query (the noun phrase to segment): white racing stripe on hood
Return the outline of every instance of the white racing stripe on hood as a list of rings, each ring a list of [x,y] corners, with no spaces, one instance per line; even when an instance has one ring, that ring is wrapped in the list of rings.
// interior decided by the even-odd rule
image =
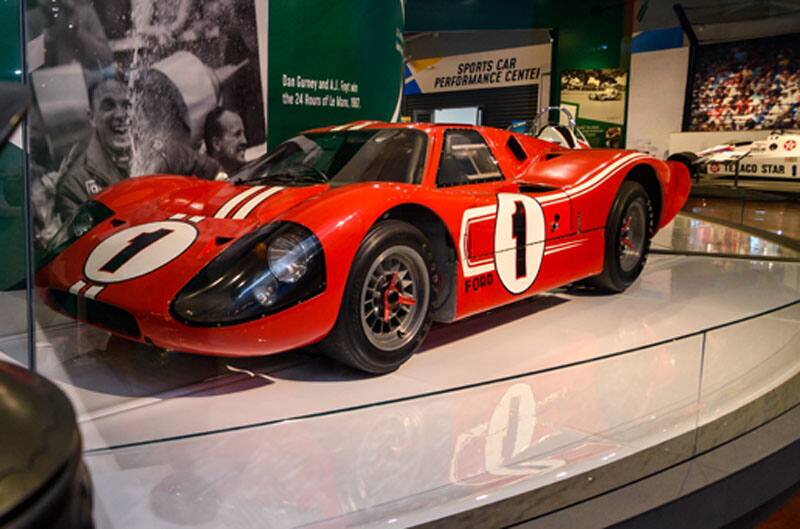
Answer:
[[[69,292],[75,295],[78,295],[82,289],[86,287],[88,285],[82,280],[80,280],[75,283],[69,288]]]
[[[106,287],[98,285],[93,285],[86,289],[83,295],[87,298],[94,300],[103,290]]]
[[[359,130],[374,124],[378,122],[375,121],[368,121],[354,125],[347,130],[353,131],[354,130]]]
[[[253,210],[270,197],[276,194],[284,189],[284,187],[271,187],[256,195],[243,205],[231,218],[234,219],[245,219]]]
[[[214,218],[223,219],[237,206],[242,202],[265,188],[265,186],[254,186],[249,189],[238,194],[224,203],[214,215]]]

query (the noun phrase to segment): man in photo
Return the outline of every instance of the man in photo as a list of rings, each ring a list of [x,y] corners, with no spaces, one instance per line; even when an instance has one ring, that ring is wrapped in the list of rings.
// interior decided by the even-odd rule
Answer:
[[[245,134],[244,123],[239,115],[231,111],[221,108],[217,108],[208,114],[205,124],[204,137],[207,154],[216,160],[227,174],[231,175],[238,171],[245,163],[245,153],[247,146],[247,140]]]
[[[218,179],[225,176],[219,163],[206,153],[200,152],[200,138],[193,141],[189,115],[180,89],[163,73],[155,69],[151,69],[139,75],[133,89],[136,96],[136,103],[134,107],[134,128],[133,135],[137,153],[132,173],[136,175],[163,174],[193,176],[208,180]]]
[[[107,78],[97,83],[90,91],[89,97],[92,132],[88,145],[69,166],[58,184],[56,194],[56,208],[62,220],[69,219],[82,203],[104,188],[129,177],[131,157],[131,145],[129,131],[130,104],[125,84],[116,78]]]

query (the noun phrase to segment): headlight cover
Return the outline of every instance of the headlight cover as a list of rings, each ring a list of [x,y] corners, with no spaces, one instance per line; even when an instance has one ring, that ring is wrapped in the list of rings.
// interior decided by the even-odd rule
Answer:
[[[171,306],[172,316],[189,326],[221,326],[246,322],[280,311],[317,295],[325,289],[325,262],[321,243],[311,231],[298,224],[288,222],[272,223],[242,238],[212,261],[178,293]]]
[[[279,281],[287,283],[295,283],[307,272],[309,261],[308,256],[313,254],[312,239],[299,233],[295,232],[284,234],[274,238],[270,243],[267,250],[267,261],[271,271]]]
[[[38,263],[38,267],[42,267],[51,261],[79,238],[110,217],[114,215],[113,211],[103,204],[94,200],[88,200],[82,204],[73,216],[66,222],[61,227],[52,238],[48,245],[43,259]]]

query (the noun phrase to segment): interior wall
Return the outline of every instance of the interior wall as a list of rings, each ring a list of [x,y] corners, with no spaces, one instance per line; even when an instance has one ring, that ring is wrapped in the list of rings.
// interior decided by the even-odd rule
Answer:
[[[670,147],[670,134],[681,130],[689,56],[689,47],[677,48],[633,54],[631,58],[631,70],[630,75],[627,137],[626,144],[628,148],[644,151],[660,158],[666,157]]]
[[[574,3],[551,0],[408,0],[406,6],[407,14],[405,28],[407,32],[459,31],[469,30],[559,28],[552,66],[550,100],[552,104],[559,104],[561,70],[583,69],[624,68],[628,66],[630,25],[626,25],[626,14],[631,15],[634,6],[633,2],[614,2],[607,0],[593,0],[582,3],[578,8]]]
[[[406,0],[406,31],[420,32],[433,31],[452,31],[498,29],[520,29],[538,27],[535,21],[541,14],[539,4],[551,2],[521,0]]]
[[[698,37],[703,44],[738,41],[796,33],[800,27],[800,14],[770,18],[765,20],[760,20],[756,23],[752,20],[729,22],[714,24],[698,24],[695,29]]]

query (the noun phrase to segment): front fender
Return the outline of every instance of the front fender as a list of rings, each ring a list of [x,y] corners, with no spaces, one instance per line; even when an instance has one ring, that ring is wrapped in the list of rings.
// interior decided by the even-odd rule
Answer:
[[[410,204],[424,205],[428,202],[425,190],[419,186],[389,183],[367,183],[345,186],[311,198],[289,210],[275,219],[296,222],[311,229],[321,242],[325,256],[327,272],[324,311],[316,316],[325,320],[328,331],[332,328],[336,320],[353,261],[361,243],[371,228],[386,212],[399,205]]]

